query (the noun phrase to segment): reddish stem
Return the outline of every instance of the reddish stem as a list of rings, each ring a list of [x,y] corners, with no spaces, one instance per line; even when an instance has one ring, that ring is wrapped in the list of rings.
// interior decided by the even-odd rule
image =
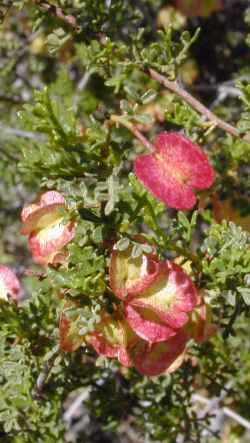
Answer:
[[[210,121],[223,130],[233,136],[237,137],[241,137],[246,142],[250,143],[250,135],[249,133],[242,136],[238,129],[228,123],[224,121],[218,117],[195,98],[193,96],[183,89],[180,86],[176,81],[171,81],[166,78],[153,69],[149,69],[149,74],[151,77],[153,79],[164,86],[164,87],[173,92],[180,97],[184,99],[184,101],[193,107],[197,111],[201,114],[205,116]]]
[[[145,147],[145,148],[151,152],[154,152],[155,150],[154,146],[139,130],[135,125],[130,122],[129,122],[124,118],[121,116],[112,115],[110,119],[113,122],[120,124],[130,130],[135,136]]]
[[[67,25],[71,27],[76,30],[78,29],[76,18],[72,15],[66,15],[62,9],[58,6],[49,3],[49,2],[42,0],[33,0],[33,4],[34,3],[41,9],[47,12],[63,22]]]

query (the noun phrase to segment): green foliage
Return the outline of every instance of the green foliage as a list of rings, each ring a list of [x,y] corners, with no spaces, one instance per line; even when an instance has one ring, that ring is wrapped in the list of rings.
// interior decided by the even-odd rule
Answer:
[[[0,302],[0,441],[18,443],[121,441],[122,432],[141,435],[144,441],[180,442],[204,442],[204,430],[211,431],[209,414],[201,419],[191,396],[199,391],[208,397],[219,396],[228,384],[227,404],[248,419],[250,386],[249,371],[250,235],[233,221],[216,222],[215,196],[223,204],[229,197],[233,202],[233,210],[240,216],[249,214],[249,143],[242,138],[250,129],[249,60],[227,45],[229,37],[235,46],[241,32],[233,27],[229,7],[208,19],[181,20],[178,26],[159,25],[159,12],[171,6],[160,0],[121,1],[63,0],[34,2],[18,0],[14,2],[3,1],[0,7],[0,73],[1,81],[0,166],[1,180],[0,191],[1,263],[13,266],[22,283],[23,299],[17,304]],[[183,365],[175,372],[154,378],[142,377],[133,369],[124,369],[116,361],[98,357],[85,341],[74,354],[58,350],[60,314],[63,310],[74,325],[74,331],[81,337],[94,330],[104,308],[111,315],[119,303],[109,287],[108,270],[113,243],[121,252],[131,245],[133,259],[156,249],[159,257],[175,259],[189,274],[211,308],[213,321],[218,328],[218,334],[200,346],[191,341]],[[133,160],[146,149],[130,130],[133,124],[152,144],[156,134],[163,131],[181,131],[205,150],[216,171],[216,181],[213,188],[199,195],[197,207],[188,213],[168,209],[148,192],[133,174]],[[65,220],[76,223],[75,237],[65,248],[67,259],[61,265],[41,268],[32,263],[25,239],[19,235],[21,207],[35,199],[37,193],[55,189],[65,196],[68,211],[62,211]],[[214,112],[223,119],[237,122],[241,137],[227,135],[175,94],[164,91],[148,74],[153,68],[172,81],[179,81],[191,53],[197,64],[197,79],[184,87],[210,106],[212,90],[218,100]],[[223,73],[203,71],[207,50],[202,44],[205,35],[214,54],[228,54]],[[228,79],[239,78],[240,100],[229,94],[221,100],[219,78]],[[74,398],[82,392],[86,393],[74,416],[66,419]],[[245,441],[242,427],[232,427],[229,441]],[[211,38],[211,29],[216,30],[229,19],[228,25]],[[149,244],[143,244],[135,237],[141,233]],[[247,20],[250,12],[239,2]],[[83,418],[87,420],[85,427],[77,427]],[[236,19],[243,23],[243,15]]]
[[[220,225],[213,225],[209,231],[208,235],[203,244],[202,251],[206,254],[207,259],[203,261],[203,271],[206,278],[206,286],[212,298],[216,297],[216,301],[218,304],[218,298],[224,298],[226,303],[234,306],[236,303],[240,305],[249,305],[249,283],[250,257],[250,252],[249,248],[250,242],[250,236],[240,228],[231,222],[228,223],[224,222]]]

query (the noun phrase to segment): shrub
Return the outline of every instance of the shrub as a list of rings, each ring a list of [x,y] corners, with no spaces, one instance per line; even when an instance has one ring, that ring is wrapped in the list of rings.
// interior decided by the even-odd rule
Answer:
[[[0,439],[4,442],[55,442],[74,441],[99,442],[160,441],[168,443],[218,441],[245,442],[249,427],[249,325],[250,283],[249,191],[250,101],[248,44],[249,11],[245,1],[213,1],[91,0],[18,0],[11,2],[4,0],[0,6],[1,28],[1,86],[0,103],[2,119],[0,140],[2,253],[0,271],[0,381]],[[232,418],[224,427],[224,417]]]

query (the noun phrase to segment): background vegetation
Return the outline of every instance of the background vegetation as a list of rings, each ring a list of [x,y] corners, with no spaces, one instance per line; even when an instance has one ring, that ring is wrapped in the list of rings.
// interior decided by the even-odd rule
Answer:
[[[250,112],[250,58],[249,43],[250,3],[246,0],[225,0],[218,10],[201,17],[194,11],[191,18],[181,12],[180,2],[156,0],[47,0],[1,0],[0,5],[0,72],[1,80],[0,103],[0,189],[1,263],[10,266],[21,280],[23,297],[19,304],[1,302],[0,310],[0,440],[4,442],[152,442],[249,442],[250,348],[250,253],[249,150]],[[117,362],[97,356],[92,349],[82,346],[73,354],[58,351],[60,313],[65,299],[80,303],[80,324],[90,331],[98,320],[98,310],[113,303],[107,281],[107,267],[113,241],[132,237],[142,231],[156,246],[161,257],[180,258],[212,309],[214,322],[219,328],[218,333],[204,344],[190,343],[187,359],[177,372],[152,379],[141,375],[134,369],[124,371]],[[194,210],[185,213],[168,209],[145,190],[131,171],[134,158],[145,148],[125,126],[107,124],[113,114],[126,117],[126,122],[134,123],[149,140],[164,130],[179,131],[202,146],[216,171],[216,181],[212,189],[202,193]],[[70,209],[68,217],[77,220],[76,237],[67,247],[70,254],[67,266],[42,268],[33,263],[25,237],[20,235],[22,206],[33,201],[39,192],[55,188],[64,195]],[[167,88],[152,75],[152,69],[168,80]],[[193,98],[197,98],[207,108],[199,108]],[[191,99],[183,96],[182,91],[190,91]],[[174,90],[176,78],[181,90]],[[206,114],[209,108],[215,115]]]

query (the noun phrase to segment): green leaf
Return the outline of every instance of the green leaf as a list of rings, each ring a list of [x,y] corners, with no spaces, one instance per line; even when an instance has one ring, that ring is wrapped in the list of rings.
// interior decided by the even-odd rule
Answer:
[[[133,259],[135,259],[139,257],[143,254],[143,248],[142,246],[144,245],[138,244],[134,244],[133,246],[131,255]]]
[[[133,117],[136,121],[142,124],[149,125],[147,124],[151,124],[153,123],[153,119],[151,115],[149,114],[138,114],[140,115],[135,114]]]
[[[122,165],[122,163],[119,167],[115,168],[114,169],[112,175],[107,179],[108,193],[108,200],[105,206],[104,211],[105,215],[107,216],[111,214],[114,209],[116,204],[119,200],[119,196],[118,193],[120,188],[119,181],[117,177],[121,169]]]
[[[128,248],[130,244],[130,240],[126,237],[125,237],[121,239],[116,243],[116,248],[120,251],[124,251]]]
[[[155,100],[155,99],[157,96],[157,92],[155,91],[156,90],[150,89],[144,93],[140,98],[140,99],[143,105],[148,104]]]
[[[179,223],[184,227],[188,229],[189,229],[190,225],[190,223],[188,219],[184,213],[185,212],[178,211],[178,214],[177,215]]]
[[[131,85],[125,85],[124,88],[125,91],[132,100],[136,101],[140,101],[140,97],[138,93],[135,88]]]
[[[54,29],[53,33],[49,34],[47,38],[48,45],[49,49],[49,51],[51,54],[55,54],[60,48],[62,48],[70,38],[71,37],[70,34],[66,33],[64,29],[63,28],[59,28],[55,30]]]
[[[250,306],[250,288],[238,287],[237,286],[237,290],[241,295],[243,299],[246,304],[246,305]]]
[[[226,295],[228,303],[232,306],[235,306],[236,302],[236,294],[232,291],[228,291],[228,293]]]
[[[121,110],[125,113],[127,113],[129,115],[133,115],[133,109],[130,104],[127,100],[121,100],[120,105]]]

